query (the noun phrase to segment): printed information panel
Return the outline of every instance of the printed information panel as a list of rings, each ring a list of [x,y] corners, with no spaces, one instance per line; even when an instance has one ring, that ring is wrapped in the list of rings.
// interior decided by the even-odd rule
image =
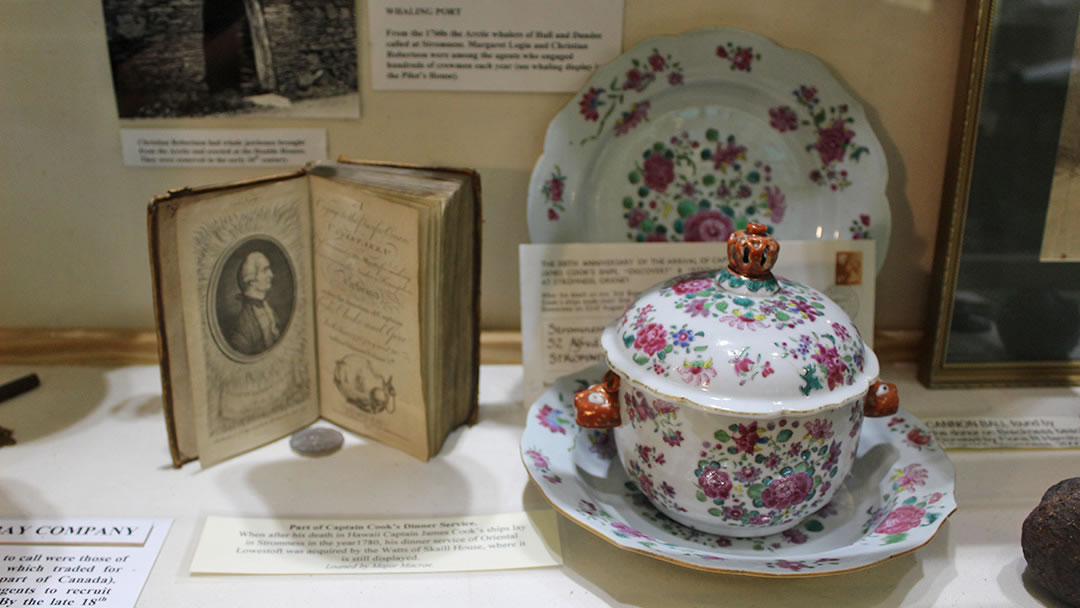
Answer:
[[[543,2],[496,0],[431,0],[419,3],[400,0],[369,0],[372,86],[377,90],[430,90],[552,92],[575,92],[583,86],[595,68],[616,58],[621,50],[623,0],[550,0]]]
[[[301,166],[309,162],[326,158],[327,152],[326,129],[126,129],[121,129],[121,141],[125,166],[145,167],[230,167]]]
[[[528,568],[560,565],[561,561],[555,511],[537,510],[532,512],[419,519],[372,520],[254,519],[223,517],[208,518],[191,564],[192,573],[221,574],[308,574],[402,572],[444,572]]]
[[[169,519],[0,519],[0,606],[70,606],[104,608],[129,608],[135,605],[171,525]]]
[[[963,418],[931,418],[924,420],[940,444],[947,448],[1080,448],[1080,420],[1071,416],[1041,416],[1037,417],[995,418],[967,417]]]

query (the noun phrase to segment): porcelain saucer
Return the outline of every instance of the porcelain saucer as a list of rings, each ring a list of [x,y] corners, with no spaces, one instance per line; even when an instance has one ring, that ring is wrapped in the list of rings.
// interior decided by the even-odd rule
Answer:
[[[600,381],[605,367],[595,366],[558,380],[531,406],[521,444],[522,458],[528,473],[548,501],[565,516],[618,547],[688,567],[710,571],[761,576],[806,576],[836,574],[865,568],[916,549],[929,542],[956,508],[954,466],[924,424],[902,408],[893,418],[865,419],[857,459],[849,476],[831,502],[797,527],[775,535],[755,538],[732,538],[700,532],[675,522],[655,509],[620,467],[610,431],[583,429],[575,425],[572,401],[574,392]]]

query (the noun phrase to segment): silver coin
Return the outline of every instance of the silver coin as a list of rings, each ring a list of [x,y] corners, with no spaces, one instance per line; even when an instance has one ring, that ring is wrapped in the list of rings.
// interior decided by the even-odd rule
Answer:
[[[339,449],[343,444],[344,439],[342,433],[334,429],[326,427],[311,427],[293,434],[290,439],[290,447],[298,453],[309,456],[321,456],[329,454]]]

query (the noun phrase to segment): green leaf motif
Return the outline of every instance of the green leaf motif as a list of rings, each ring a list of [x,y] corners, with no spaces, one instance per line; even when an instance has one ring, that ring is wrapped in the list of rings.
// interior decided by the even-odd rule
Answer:
[[[723,514],[721,510],[716,508],[710,508],[708,511],[709,514],[714,516],[721,517]]]
[[[697,491],[696,496],[697,500],[701,502],[704,502],[708,499],[702,491]]]
[[[635,354],[633,357],[634,362],[640,365],[644,365],[648,363],[649,359],[648,357],[643,356],[639,354]]]
[[[623,338],[625,347],[630,348],[634,344],[635,340],[635,336],[632,334],[626,334]]]
[[[898,543],[904,541],[908,535],[907,531],[902,533],[889,535],[890,536],[885,537],[883,544],[885,545]]]
[[[789,429],[785,429],[778,434],[776,440],[781,443],[786,442],[792,438],[794,432]]]
[[[762,494],[764,489],[764,485],[760,483],[756,483],[747,488],[747,495],[752,499],[759,499]]]
[[[726,442],[731,440],[730,435],[726,432],[722,430],[717,430],[714,436],[717,440],[721,442]]]
[[[824,529],[824,525],[820,521],[816,520],[810,520],[804,524],[805,529],[811,532],[819,532]]]

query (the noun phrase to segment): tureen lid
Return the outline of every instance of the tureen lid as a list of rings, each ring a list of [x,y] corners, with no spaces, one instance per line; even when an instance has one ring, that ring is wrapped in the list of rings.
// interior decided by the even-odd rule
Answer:
[[[645,291],[624,314],[605,329],[600,339],[610,367],[656,394],[700,408],[738,414],[774,414],[808,412],[837,405],[865,393],[878,374],[878,361],[846,313],[823,293],[796,282],[771,275],[780,247],[763,224],[750,223],[744,231],[736,231],[728,241],[729,267],[674,277]]]

